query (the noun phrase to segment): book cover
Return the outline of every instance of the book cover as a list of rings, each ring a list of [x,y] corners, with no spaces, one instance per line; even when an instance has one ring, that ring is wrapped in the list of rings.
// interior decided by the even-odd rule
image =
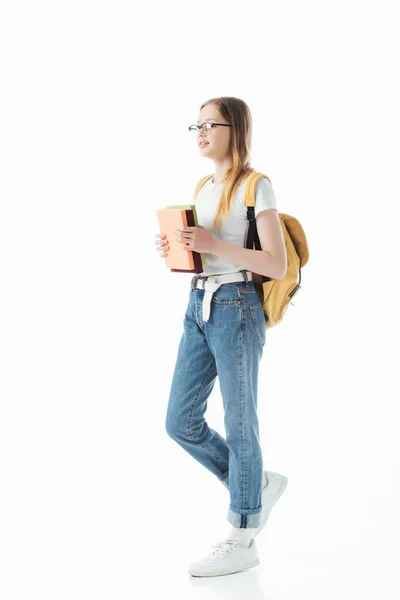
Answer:
[[[202,263],[201,254],[195,251],[187,251],[193,253],[194,265],[194,269],[171,269],[172,272],[187,272],[195,274],[199,274],[203,272],[203,267]],[[187,220],[188,226],[194,226],[194,218],[192,210],[186,210]]]
[[[190,226],[194,226],[198,227],[199,226],[196,208],[195,204],[188,204],[186,205],[175,205],[167,206],[167,208],[178,209],[187,209],[192,211],[193,212],[194,224]],[[202,265],[206,264],[206,258],[204,253],[197,253],[201,255],[200,256]],[[201,272],[203,271],[198,271]]]
[[[156,210],[160,231],[166,235],[169,243],[169,247],[168,254],[165,258],[165,264],[167,268],[188,271],[194,270],[194,264],[193,251],[182,250],[184,243],[178,242],[175,230],[180,227],[184,227],[188,226],[186,210],[170,208]]]

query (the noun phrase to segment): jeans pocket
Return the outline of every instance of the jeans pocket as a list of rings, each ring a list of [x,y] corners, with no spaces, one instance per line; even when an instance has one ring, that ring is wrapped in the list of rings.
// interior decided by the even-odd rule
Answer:
[[[259,341],[262,346],[264,346],[266,342],[266,320],[264,310],[261,302],[257,303],[249,306],[251,318],[252,325]]]
[[[241,297],[236,285],[232,284],[226,284],[220,286],[214,293],[212,297],[212,302],[216,304],[231,305],[236,305],[240,304]]]

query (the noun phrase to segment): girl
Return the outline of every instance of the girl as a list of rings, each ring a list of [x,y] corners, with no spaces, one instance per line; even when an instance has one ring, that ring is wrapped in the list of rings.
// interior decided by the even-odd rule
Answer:
[[[186,227],[176,231],[177,240],[186,244],[183,248],[205,254],[204,272],[192,278],[188,304],[184,320],[184,330],[179,347],[170,393],[166,417],[166,430],[169,436],[219,479],[229,491],[231,497],[226,520],[233,526],[228,536],[221,542],[211,545],[216,549],[204,558],[189,565],[189,575],[212,576],[236,572],[260,564],[254,538],[264,526],[273,505],[285,489],[288,479],[277,473],[263,470],[263,459],[260,445],[257,406],[258,369],[266,339],[265,314],[252,278],[252,273],[283,279],[286,271],[286,251],[273,189],[265,177],[257,181],[255,215],[262,251],[245,248],[248,227],[247,210],[244,204],[244,191],[247,179],[254,170],[250,167],[249,154],[251,145],[252,123],[250,111],[246,103],[234,96],[210,99],[201,106],[198,123],[189,127],[202,155],[214,161],[215,173],[201,188],[195,201],[200,227]],[[204,418],[208,398],[218,376],[223,402],[226,439],[209,427]],[[156,240],[161,257],[165,257],[169,247],[165,234],[160,233]]]

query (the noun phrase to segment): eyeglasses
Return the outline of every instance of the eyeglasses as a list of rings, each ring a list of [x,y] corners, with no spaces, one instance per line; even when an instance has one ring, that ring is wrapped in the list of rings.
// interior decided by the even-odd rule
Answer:
[[[201,125],[192,125],[188,128],[190,133],[191,137],[197,137],[197,135],[201,128],[203,135],[208,136],[214,127],[221,126],[225,126],[230,127],[233,125],[229,124],[225,124],[213,123],[206,122]]]

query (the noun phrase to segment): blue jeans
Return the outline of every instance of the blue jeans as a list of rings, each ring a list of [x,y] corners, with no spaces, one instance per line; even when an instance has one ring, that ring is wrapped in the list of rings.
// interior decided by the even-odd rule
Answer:
[[[166,430],[169,436],[219,479],[229,489],[230,501],[227,518],[234,528],[259,527],[262,502],[263,461],[260,441],[257,411],[258,371],[266,339],[266,317],[253,283],[245,277],[244,282],[224,283],[213,293],[209,321],[202,321],[203,289],[191,288],[183,324],[184,329],[178,350],[166,415]],[[218,374],[223,403],[226,440],[208,425],[204,417],[207,406],[207,400],[214,386]]]

